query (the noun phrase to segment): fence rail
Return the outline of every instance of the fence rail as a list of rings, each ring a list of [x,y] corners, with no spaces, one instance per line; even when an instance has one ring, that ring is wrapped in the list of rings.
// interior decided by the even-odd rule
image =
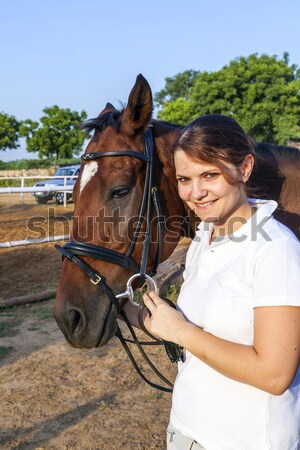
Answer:
[[[69,233],[68,235],[50,236],[43,238],[39,239],[23,240],[14,241],[0,242],[0,248],[7,248],[23,246],[27,245],[47,243],[56,242],[54,241],[68,240],[70,237]]]
[[[73,190],[73,186],[53,186],[48,186],[26,187],[12,187],[0,188],[0,194],[26,193],[40,192],[44,192],[48,193],[53,192],[70,192],[70,194]]]
[[[63,203],[65,207],[67,203],[67,193],[73,193],[73,185],[67,185],[67,179],[77,179],[78,176],[43,176],[36,175],[38,176],[18,176],[0,177],[0,181],[3,180],[7,180],[16,179],[20,180],[20,187],[10,187],[0,188],[0,194],[9,194],[20,193],[20,201],[23,205],[24,201],[24,197],[23,194],[25,193],[44,192],[49,194],[51,192],[64,192],[64,201]],[[29,179],[64,179],[64,185],[62,186],[48,185],[50,186],[38,186],[24,187],[24,181]]]

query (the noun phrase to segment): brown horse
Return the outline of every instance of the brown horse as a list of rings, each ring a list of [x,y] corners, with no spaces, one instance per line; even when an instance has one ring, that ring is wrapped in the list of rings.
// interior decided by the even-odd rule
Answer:
[[[153,106],[150,86],[143,76],[139,75],[129,97],[126,109],[118,112],[109,102],[96,119],[88,120],[85,127],[95,131],[83,157],[80,174],[74,189],[75,211],[71,242],[60,249],[65,257],[55,303],[55,317],[68,342],[75,347],[89,348],[106,344],[116,333],[118,315],[122,307],[129,312],[134,308],[118,296],[125,288],[128,278],[135,272],[147,273],[154,272],[158,264],[170,256],[182,235],[194,236],[195,217],[187,211],[177,192],[177,185],[172,159],[172,145],[180,132],[181,128],[171,124],[151,119]],[[299,152],[295,149],[264,144],[257,144],[258,159],[251,182],[261,189],[263,197],[275,199],[279,203],[278,218],[299,235],[299,222],[300,208],[298,192],[300,177],[300,165]],[[133,317],[132,323],[137,324]]]

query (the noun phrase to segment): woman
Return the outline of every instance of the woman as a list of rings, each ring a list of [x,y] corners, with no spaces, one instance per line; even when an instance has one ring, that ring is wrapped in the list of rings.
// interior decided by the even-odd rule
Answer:
[[[145,323],[150,332],[165,340],[175,342],[186,349],[186,361],[179,364],[179,372],[175,382],[170,420],[167,435],[167,448],[179,450],[204,448],[208,450],[300,450],[300,372],[299,368],[300,346],[300,244],[292,232],[272,217],[277,202],[251,199],[247,197],[246,185],[253,167],[255,157],[252,143],[243,130],[233,119],[219,115],[207,115],[198,119],[185,128],[175,145],[174,159],[180,196],[202,221],[187,254],[184,280],[175,311],[153,292],[144,295],[144,302],[150,312]]]

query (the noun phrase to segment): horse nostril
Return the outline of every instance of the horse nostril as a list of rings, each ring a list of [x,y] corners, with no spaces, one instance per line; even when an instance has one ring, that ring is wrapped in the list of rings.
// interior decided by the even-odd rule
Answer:
[[[69,310],[68,315],[68,323],[69,327],[68,327],[71,334],[74,335],[84,331],[87,325],[87,321],[85,316],[82,311],[78,308],[73,308]]]
[[[74,311],[70,311],[69,315],[70,317],[71,331],[73,335],[76,329],[79,324],[80,320],[80,313],[77,311],[73,310]]]

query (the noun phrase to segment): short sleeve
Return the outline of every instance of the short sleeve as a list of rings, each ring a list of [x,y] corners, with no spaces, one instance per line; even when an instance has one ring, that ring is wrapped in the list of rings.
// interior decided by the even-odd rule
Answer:
[[[279,238],[266,243],[260,250],[256,260],[254,270],[253,295],[254,307],[263,306],[300,306],[300,243],[296,239],[284,238]]]

